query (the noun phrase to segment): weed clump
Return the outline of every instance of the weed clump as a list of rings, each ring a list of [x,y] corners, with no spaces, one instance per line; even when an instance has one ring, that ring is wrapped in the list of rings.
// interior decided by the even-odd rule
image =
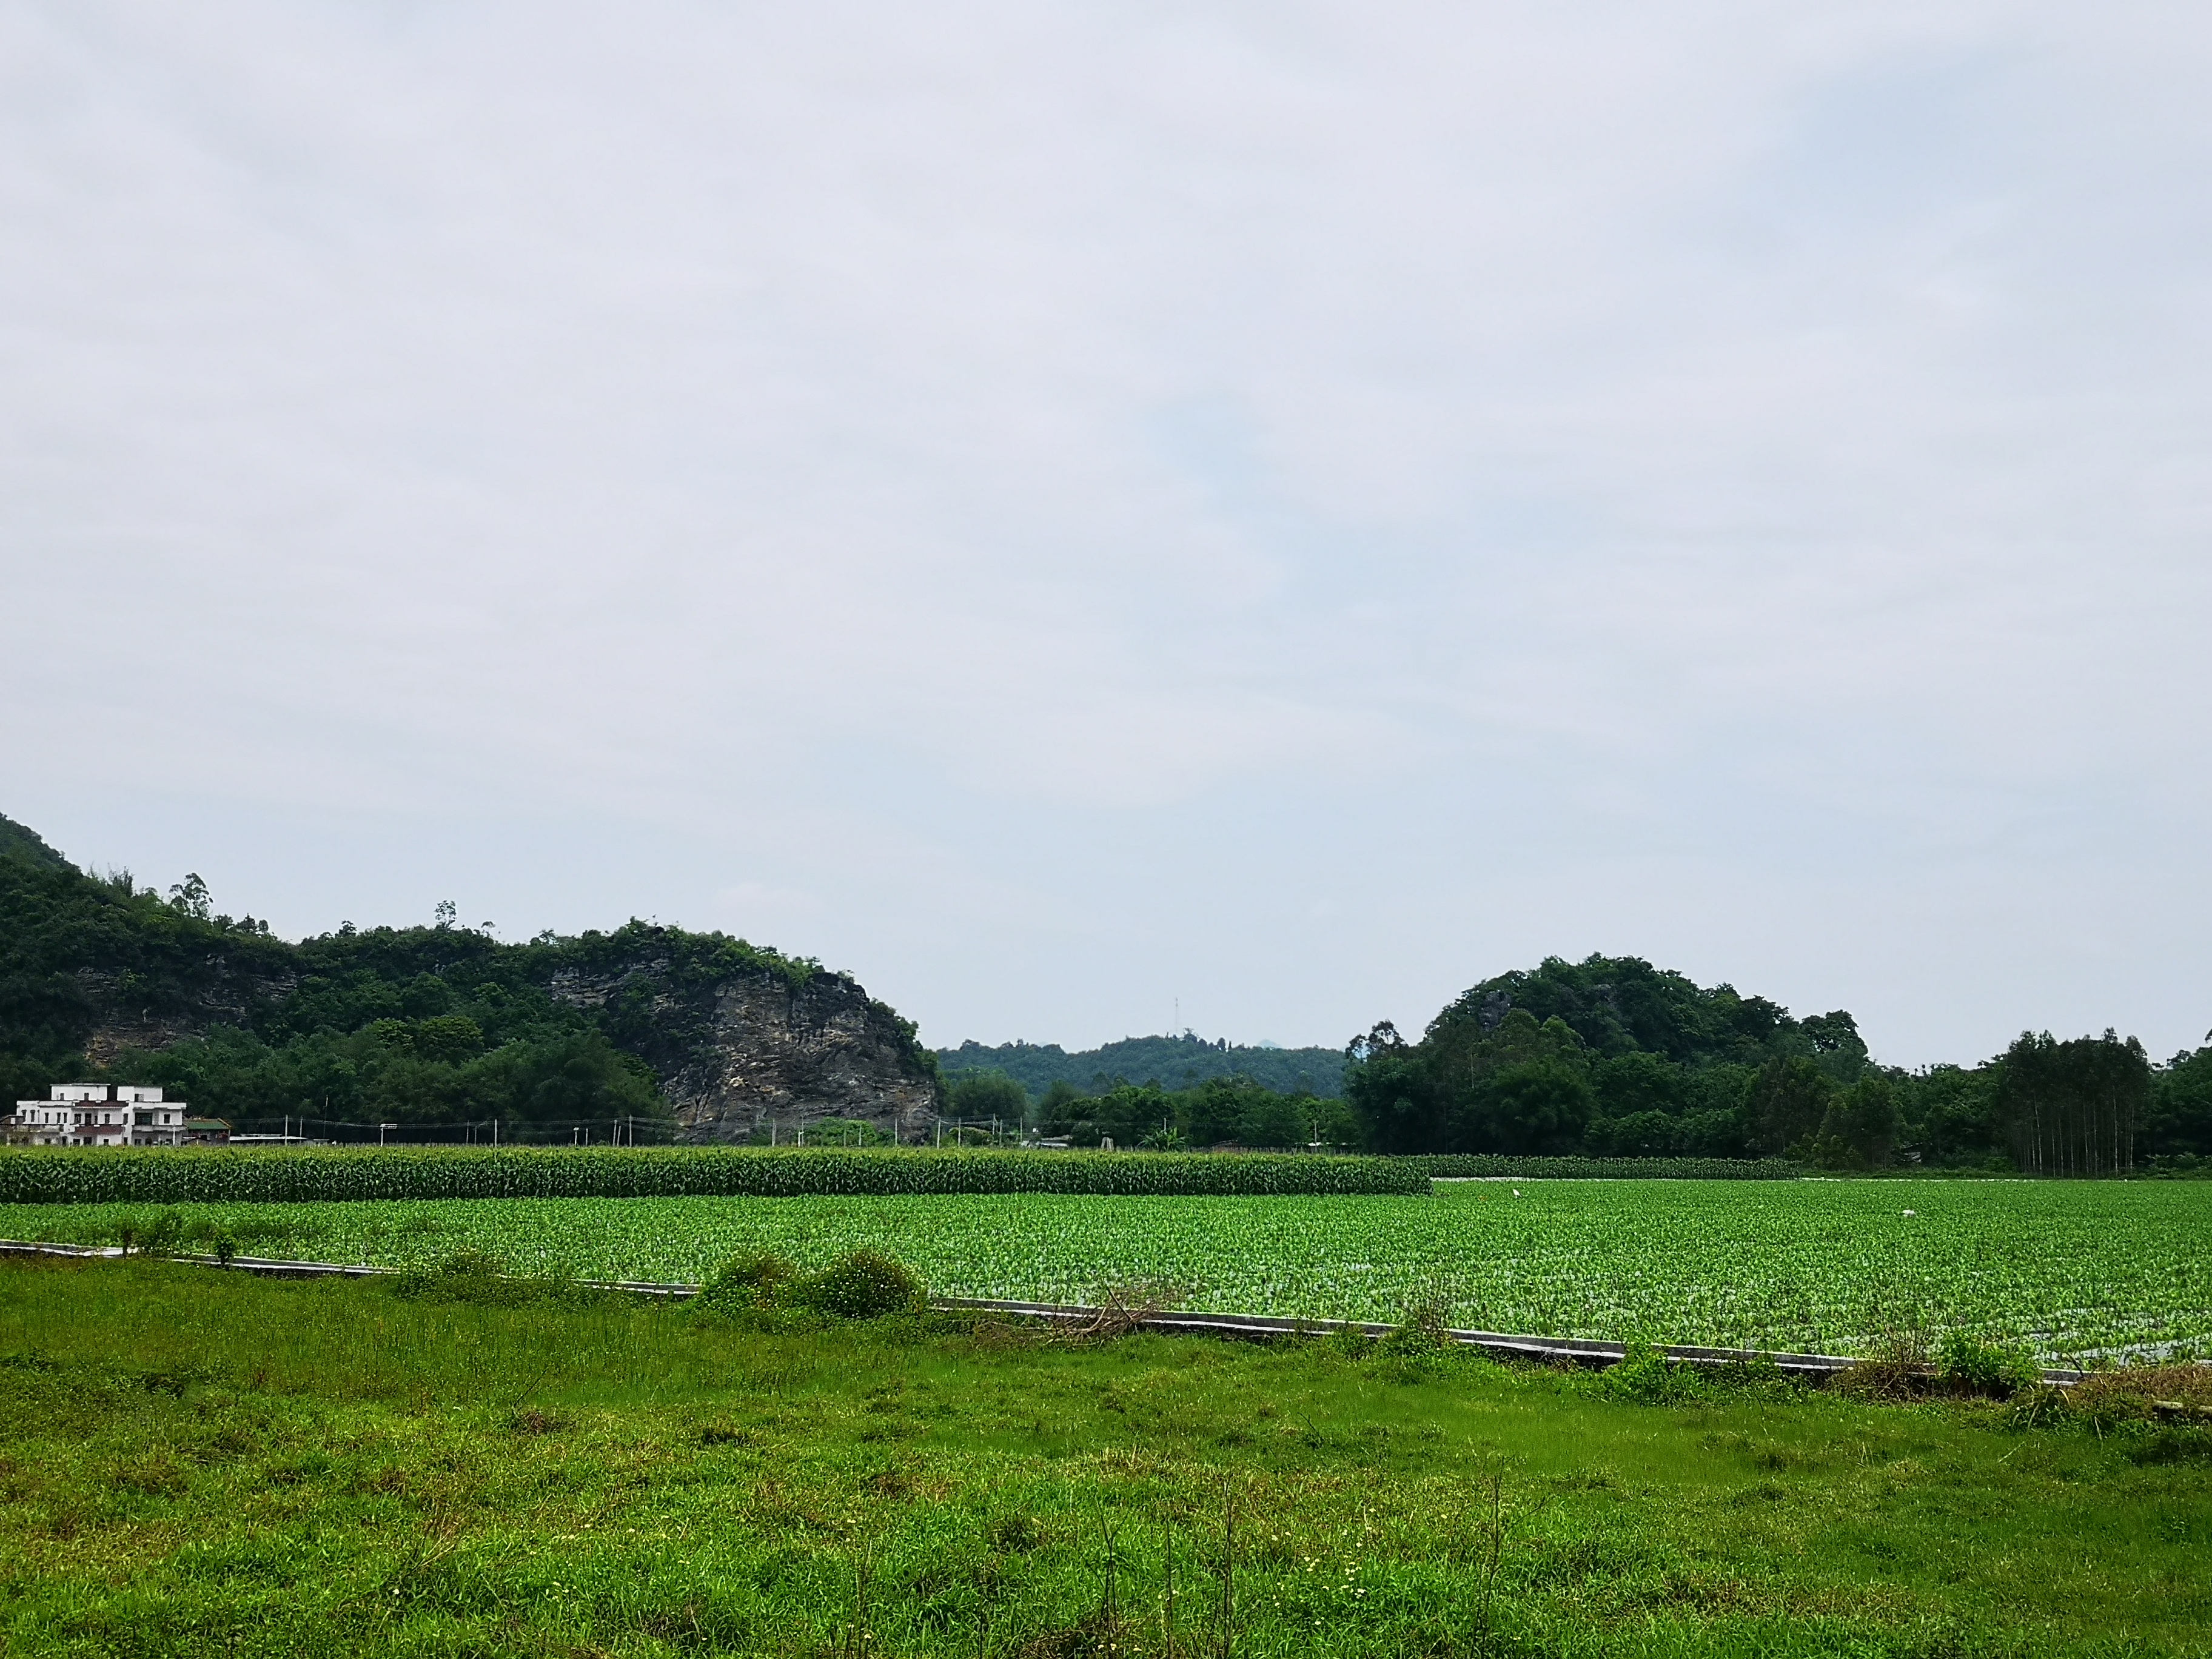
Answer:
[[[897,1261],[874,1250],[860,1249],[846,1254],[821,1272],[801,1279],[793,1290],[799,1304],[829,1318],[861,1320],[917,1311],[926,1300],[926,1290],[917,1274]]]
[[[149,1218],[128,1213],[115,1224],[114,1235],[124,1253],[157,1257],[175,1255],[185,1232],[181,1215],[174,1209],[162,1209]]]
[[[1869,1352],[1835,1376],[1832,1385],[1838,1393],[1851,1397],[1878,1401],[1901,1401],[1925,1393],[1929,1370],[1929,1348],[1924,1332],[1905,1327],[1883,1331]]]
[[[1834,1384],[1839,1392],[1863,1398],[1896,1401],[1943,1395],[2008,1400],[2037,1390],[2041,1375],[2031,1351],[1984,1341],[1963,1330],[1946,1332],[1931,1348],[1923,1334],[1886,1336],[1869,1356],[1838,1375]]]
[[[507,1307],[538,1302],[574,1300],[587,1293],[585,1289],[565,1279],[513,1276],[505,1273],[500,1262],[478,1250],[464,1249],[432,1265],[412,1267],[393,1276],[389,1282],[392,1293],[403,1297]]]
[[[2033,1356],[2025,1351],[1984,1342],[1966,1332],[1954,1330],[1945,1334],[1938,1347],[1935,1375],[1939,1384],[1951,1392],[2004,1399],[2035,1386],[2041,1378]]]
[[[800,1280],[799,1269],[787,1259],[773,1254],[756,1253],[736,1256],[717,1271],[702,1288],[697,1304],[717,1313],[727,1315],[767,1309],[787,1304],[791,1289]]]
[[[926,1301],[926,1286],[910,1267],[879,1252],[865,1249],[846,1254],[817,1273],[805,1274],[784,1257],[758,1254],[740,1256],[726,1264],[703,1287],[697,1302],[708,1311],[726,1316],[800,1310],[833,1320],[866,1320],[920,1311]]]
[[[2074,1423],[2092,1428],[2136,1464],[2212,1462],[2212,1365],[2180,1364],[2123,1367],[2097,1372],[2069,1389],[2033,1388],[2014,1396],[2008,1416],[2012,1427],[2026,1430]]]
[[[1401,1321],[1374,1346],[1375,1363],[1385,1376],[1401,1382],[1418,1382],[1436,1376],[1457,1346],[1449,1335],[1448,1300],[1433,1293],[1402,1309]]]
[[[2066,1405],[2072,1413],[2110,1426],[2126,1422],[2191,1422],[2212,1424],[2212,1365],[2130,1366],[2094,1373],[2066,1392]]]
[[[1613,1397],[1648,1404],[1679,1404],[1697,1399],[1705,1392],[1704,1380],[1690,1364],[1673,1363],[1649,1341],[1639,1340],[1630,1343],[1622,1359],[1600,1374],[1598,1383],[1600,1391]]]

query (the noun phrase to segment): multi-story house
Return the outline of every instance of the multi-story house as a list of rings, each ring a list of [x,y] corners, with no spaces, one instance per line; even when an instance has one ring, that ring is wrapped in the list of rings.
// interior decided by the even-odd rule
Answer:
[[[186,1103],[163,1100],[160,1087],[99,1084],[54,1085],[46,1101],[19,1101],[6,1124],[9,1139],[39,1145],[72,1146],[179,1146],[186,1143]]]

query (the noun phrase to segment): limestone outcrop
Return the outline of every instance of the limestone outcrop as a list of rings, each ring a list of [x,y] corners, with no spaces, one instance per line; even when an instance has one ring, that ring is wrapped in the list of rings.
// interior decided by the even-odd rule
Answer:
[[[686,1141],[701,1143],[797,1139],[801,1131],[826,1119],[865,1120],[907,1143],[927,1135],[938,1106],[938,1084],[908,1024],[848,975],[817,969],[801,977],[770,969],[744,967],[702,985],[672,972],[668,961],[647,959],[614,972],[564,972],[549,988],[558,1000],[608,1012],[618,1042],[653,1064]]]

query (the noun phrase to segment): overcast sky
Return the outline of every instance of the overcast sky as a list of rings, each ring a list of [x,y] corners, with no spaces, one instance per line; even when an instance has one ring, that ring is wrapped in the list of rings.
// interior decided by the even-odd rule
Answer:
[[[2212,1026],[2211,823],[2212,16],[2183,4],[1881,3],[968,4],[0,0],[0,805],[84,862],[168,885],[188,870],[285,934],[428,917],[441,898],[509,938],[647,917],[732,931],[852,971],[940,1043],[1022,1037],[1075,1046],[1184,1024],[1240,1041],[1337,1043],[1385,1016],[1415,1030],[1468,983],[1551,954],[1631,953],[1811,1011],[1853,1009],[1880,1057],[1905,1064],[1986,1056],[2024,1027],[2134,1032],[2166,1054]]]

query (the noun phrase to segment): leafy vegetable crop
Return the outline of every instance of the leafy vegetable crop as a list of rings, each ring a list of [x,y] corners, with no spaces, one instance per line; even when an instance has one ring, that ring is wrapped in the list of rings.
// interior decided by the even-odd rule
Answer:
[[[1438,1297],[1455,1325],[1509,1332],[1823,1352],[1867,1352],[1887,1336],[1929,1342],[1957,1330],[1990,1344],[2027,1343],[2054,1362],[2131,1352],[2212,1353],[2212,1209],[2193,1183],[1882,1181],[1468,1182],[1431,1197],[1113,1197],[1037,1194],[737,1199],[526,1200],[195,1206],[178,1212],[185,1241],[227,1229],[243,1253],[392,1264],[433,1262],[473,1247],[520,1273],[699,1282],[740,1253],[774,1253],[813,1270],[855,1249],[872,1249],[908,1264],[938,1294],[1087,1301],[1105,1286],[1139,1280],[1172,1286],[1182,1306],[1290,1316],[1391,1319]],[[0,1207],[0,1235],[101,1242],[159,1218],[143,1206]]]

